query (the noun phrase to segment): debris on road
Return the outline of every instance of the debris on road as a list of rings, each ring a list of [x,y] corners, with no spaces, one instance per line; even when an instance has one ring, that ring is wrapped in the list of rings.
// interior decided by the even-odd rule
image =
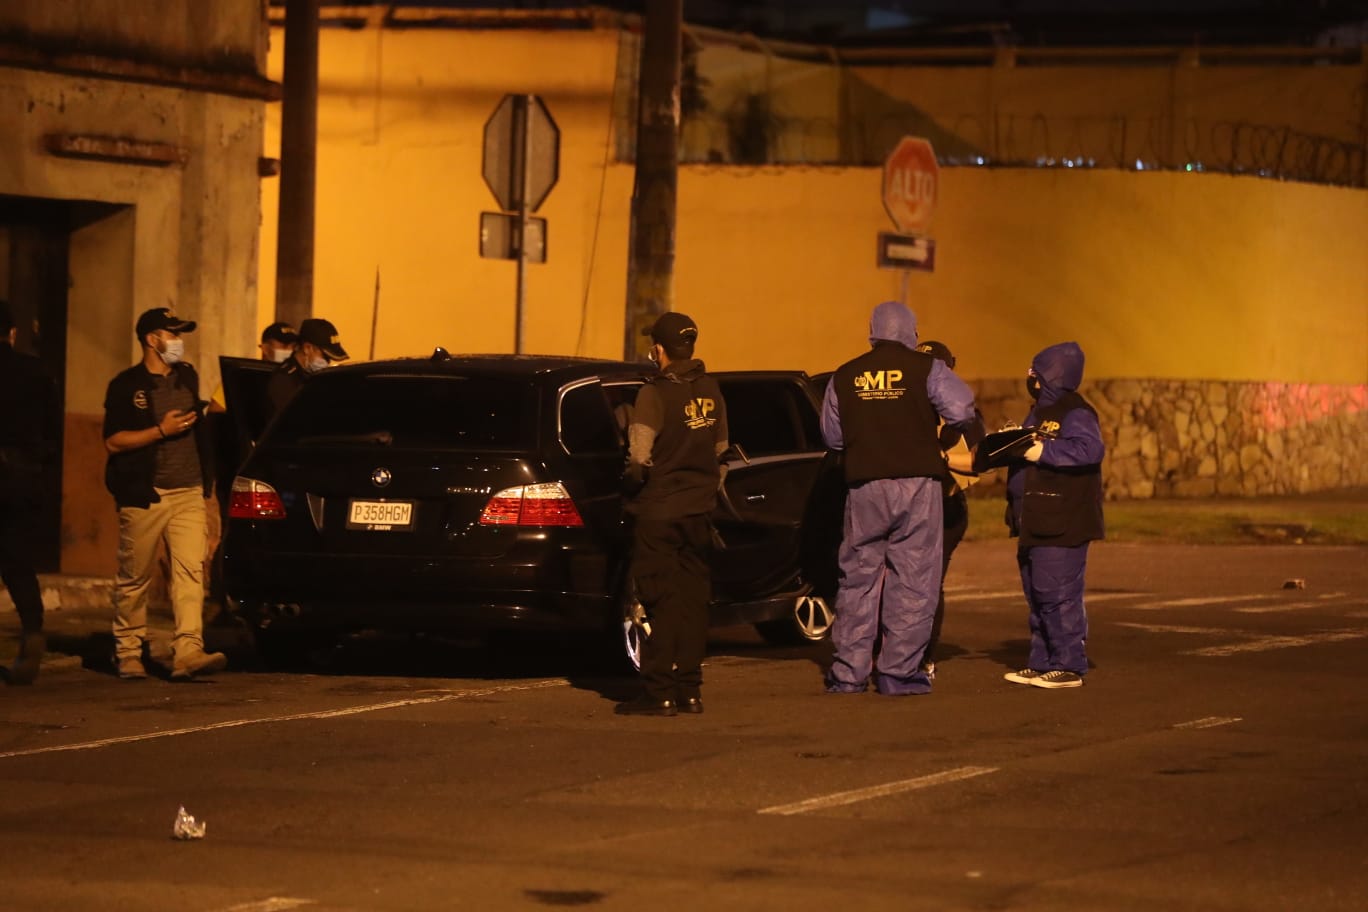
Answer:
[[[1302,578],[1293,578],[1291,579],[1287,579],[1283,584],[1282,588],[1286,590],[1304,590],[1306,587],[1306,581]]]
[[[173,827],[173,838],[181,840],[199,839],[204,837],[207,829],[207,822],[197,822],[195,818],[187,812],[184,807],[180,805]]]

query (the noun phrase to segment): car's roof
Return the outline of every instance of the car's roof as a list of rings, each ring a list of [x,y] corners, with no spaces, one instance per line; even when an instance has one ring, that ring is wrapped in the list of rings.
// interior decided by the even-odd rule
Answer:
[[[331,371],[340,374],[373,374],[450,375],[454,376],[475,374],[516,379],[558,375],[569,376],[588,376],[601,373],[621,374],[642,373],[648,369],[648,364],[560,355],[494,354],[448,354],[441,352],[431,357],[419,358],[402,358],[363,362],[352,365],[339,365]]]

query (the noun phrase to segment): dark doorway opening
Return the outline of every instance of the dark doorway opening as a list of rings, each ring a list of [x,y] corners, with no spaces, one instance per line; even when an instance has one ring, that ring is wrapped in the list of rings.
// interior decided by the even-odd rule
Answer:
[[[0,296],[9,302],[17,327],[16,350],[37,356],[58,387],[58,402],[66,402],[69,265],[70,234],[119,210],[121,206],[87,201],[56,200],[0,195]],[[56,572],[60,569],[62,542],[62,440],[57,440],[56,463],[45,473],[42,485],[43,509],[38,528],[33,530],[39,572]]]

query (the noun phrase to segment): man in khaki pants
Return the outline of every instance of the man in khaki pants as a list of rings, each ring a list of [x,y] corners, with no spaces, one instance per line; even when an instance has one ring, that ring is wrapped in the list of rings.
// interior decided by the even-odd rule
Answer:
[[[120,527],[118,565],[113,598],[115,613],[113,630],[118,677],[133,680],[146,677],[143,658],[148,597],[158,541],[165,540],[171,568],[170,590],[175,624],[171,677],[177,681],[222,670],[228,662],[222,653],[205,653],[202,630],[204,591],[203,566],[206,550],[206,499],[212,495],[212,452],[205,427],[199,420],[205,403],[199,399],[199,379],[193,367],[183,361],[184,347],[181,334],[194,331],[196,323],[178,318],[167,307],[145,311],[137,321],[136,333],[142,348],[142,361],[117,375],[108,385],[105,403],[104,435],[107,452],[106,483],[118,506]]]

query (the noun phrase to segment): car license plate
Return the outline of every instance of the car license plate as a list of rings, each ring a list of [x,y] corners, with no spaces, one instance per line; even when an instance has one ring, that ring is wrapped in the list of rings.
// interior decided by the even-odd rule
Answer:
[[[412,529],[413,511],[413,503],[409,501],[379,501],[351,500],[349,508],[347,528],[369,531],[404,531]]]

